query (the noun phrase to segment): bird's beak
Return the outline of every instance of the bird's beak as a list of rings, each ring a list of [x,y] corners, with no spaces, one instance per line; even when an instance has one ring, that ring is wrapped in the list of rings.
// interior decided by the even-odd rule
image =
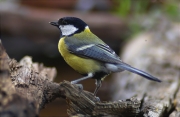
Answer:
[[[58,22],[49,22],[51,25],[56,26],[58,27],[58,25],[59,27]]]

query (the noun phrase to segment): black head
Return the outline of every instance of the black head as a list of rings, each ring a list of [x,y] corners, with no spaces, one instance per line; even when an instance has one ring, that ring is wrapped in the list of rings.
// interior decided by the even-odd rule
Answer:
[[[86,29],[87,24],[85,22],[78,18],[74,17],[64,17],[60,19],[59,18],[58,22],[50,22],[51,25],[58,27],[61,31],[63,36],[68,36],[72,35],[76,33],[80,33],[80,32],[84,31],[85,27]]]

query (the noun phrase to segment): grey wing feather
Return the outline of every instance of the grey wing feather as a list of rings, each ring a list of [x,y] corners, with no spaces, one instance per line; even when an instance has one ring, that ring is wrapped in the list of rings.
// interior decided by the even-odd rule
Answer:
[[[119,57],[120,56],[117,56],[113,50],[107,45],[103,44],[90,44],[86,42],[78,43],[71,42],[72,40],[71,41],[67,39],[67,41],[65,41],[66,45],[68,46],[68,50],[72,53],[77,55],[78,56],[89,58],[90,58],[100,61],[109,63],[113,63],[115,64],[120,63],[122,62]],[[89,46],[90,45],[92,46]]]

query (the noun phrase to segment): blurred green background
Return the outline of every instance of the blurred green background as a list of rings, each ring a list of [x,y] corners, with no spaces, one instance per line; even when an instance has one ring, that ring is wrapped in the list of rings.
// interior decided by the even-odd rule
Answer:
[[[5,48],[10,57],[15,59],[19,61],[23,57],[27,55],[33,57],[33,61],[42,63],[46,66],[51,67],[56,67],[58,72],[55,82],[60,82],[64,80],[72,80],[82,77],[66,64],[60,55],[58,51],[57,46],[59,40],[60,34],[58,29],[53,27],[48,23],[51,21],[55,21],[62,17],[69,16],[73,16],[78,17],[85,21],[89,26],[93,33],[94,33],[103,40],[118,53],[121,53],[124,45],[132,38],[136,35],[142,32],[147,31],[152,31],[157,28],[157,24],[162,21],[164,17],[168,18],[171,22],[180,22],[180,0],[0,0],[0,37]],[[47,105],[45,109],[40,112],[41,117],[54,116],[67,116],[66,111],[67,107],[64,99],[58,99],[48,105]],[[107,78],[103,83],[102,87],[98,93],[97,97],[98,96],[103,100],[111,100],[112,96],[109,88],[113,79]],[[95,87],[94,80],[82,81],[84,89],[93,92]]]

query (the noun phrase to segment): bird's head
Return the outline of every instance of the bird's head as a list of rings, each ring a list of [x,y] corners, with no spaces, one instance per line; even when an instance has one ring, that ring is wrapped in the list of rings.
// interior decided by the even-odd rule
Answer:
[[[85,22],[78,18],[74,17],[62,17],[64,18],[60,18],[57,22],[50,22],[50,24],[57,27],[61,30],[62,34],[62,36],[69,36],[74,34],[79,33],[83,31],[87,28],[88,28],[88,26]]]

